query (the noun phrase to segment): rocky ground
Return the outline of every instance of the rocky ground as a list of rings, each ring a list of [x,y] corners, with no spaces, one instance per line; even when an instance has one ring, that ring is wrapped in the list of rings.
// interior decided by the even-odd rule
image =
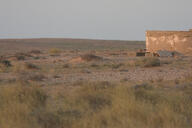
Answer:
[[[135,52],[125,51],[126,50],[118,51],[80,51],[63,51],[59,49],[52,49],[52,51],[42,51],[34,50],[23,53],[8,54],[3,58],[11,62],[11,66],[2,70],[0,74],[0,78],[1,82],[13,82],[19,79],[24,79],[28,81],[35,81],[44,84],[52,85],[57,84],[63,84],[65,85],[82,81],[98,81],[119,82],[142,81],[155,81],[174,80],[183,79],[192,75],[192,57],[167,58],[145,57],[136,57]],[[159,62],[150,62],[151,58],[159,60]],[[144,58],[147,62],[149,58],[149,66],[145,66]],[[153,65],[153,63],[159,63],[159,65]],[[37,78],[41,76],[43,78]]]

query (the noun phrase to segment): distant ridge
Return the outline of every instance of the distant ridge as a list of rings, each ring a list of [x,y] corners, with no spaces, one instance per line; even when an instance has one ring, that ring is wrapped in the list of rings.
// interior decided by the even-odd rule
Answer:
[[[127,41],[125,42],[130,41],[144,41],[142,40],[117,40],[103,39],[95,39],[81,38],[0,38],[0,41],[5,40],[3,41],[7,40],[6,41],[21,40],[19,41],[24,40],[24,41],[29,40],[35,40],[33,41],[38,40],[38,41],[41,40],[59,40],[57,41],[62,40],[63,41],[68,40],[83,41]]]

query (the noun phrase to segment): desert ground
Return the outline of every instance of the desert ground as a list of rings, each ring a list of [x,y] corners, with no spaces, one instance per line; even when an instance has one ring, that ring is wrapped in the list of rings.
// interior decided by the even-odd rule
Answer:
[[[190,128],[192,125],[192,56],[158,57],[149,56],[145,57],[137,57],[136,52],[141,49],[145,49],[145,41],[126,41],[94,40],[72,39],[0,39],[0,128],[83,128]]]

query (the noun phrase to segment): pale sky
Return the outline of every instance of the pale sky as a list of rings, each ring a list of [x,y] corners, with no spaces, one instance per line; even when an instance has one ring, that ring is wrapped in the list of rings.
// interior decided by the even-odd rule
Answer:
[[[0,38],[38,38],[42,37],[75,38],[104,39],[127,40],[145,40],[145,30],[187,30],[192,28],[192,0],[0,0]]]

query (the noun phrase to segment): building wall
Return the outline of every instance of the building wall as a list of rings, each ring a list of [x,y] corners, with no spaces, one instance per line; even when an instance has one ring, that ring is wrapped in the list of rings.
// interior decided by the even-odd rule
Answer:
[[[147,31],[146,34],[146,45],[147,51],[152,52],[157,52],[158,50],[162,50],[175,51],[179,52],[183,54],[188,54],[192,55],[192,31]]]

